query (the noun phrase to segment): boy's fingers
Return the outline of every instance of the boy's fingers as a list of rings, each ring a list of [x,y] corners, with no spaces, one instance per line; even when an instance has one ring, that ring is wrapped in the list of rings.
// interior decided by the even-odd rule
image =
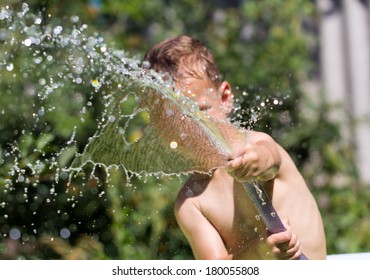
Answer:
[[[287,248],[291,239],[292,235],[290,231],[286,231],[282,232],[270,235],[267,239],[267,240],[271,245],[283,248],[285,247]]]
[[[226,170],[233,171],[243,168],[245,166],[245,162],[244,162],[242,157],[238,157],[238,158],[233,159],[226,163],[225,168],[226,166]]]

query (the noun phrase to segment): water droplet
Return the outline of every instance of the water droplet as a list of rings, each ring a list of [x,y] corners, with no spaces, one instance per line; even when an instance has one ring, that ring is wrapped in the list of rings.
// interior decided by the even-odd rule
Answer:
[[[17,228],[13,228],[9,231],[9,235],[11,239],[16,240],[20,238],[21,237],[21,233],[19,229]]]
[[[100,198],[104,196],[105,192],[103,190],[100,194],[99,192],[99,196]]]
[[[91,85],[96,88],[100,86],[100,84],[98,80],[94,79],[93,81],[92,79]]]
[[[65,239],[69,238],[71,234],[70,230],[66,228],[62,228],[60,231],[60,236],[64,239]]]
[[[8,71],[12,71],[14,69],[14,65],[11,63],[7,65],[6,68]]]
[[[22,10],[25,14],[28,10],[29,12],[29,5],[26,3],[22,3]]]
[[[168,114],[166,115],[170,117],[174,115],[174,114],[173,110],[169,109],[165,112]]]
[[[189,189],[186,191],[186,197],[193,197],[193,191]]]
[[[63,180],[67,180],[68,178],[68,173],[64,171],[60,173],[59,177]]]
[[[29,38],[28,38],[24,40],[24,45],[27,46],[31,46],[32,42],[33,41]]]
[[[79,21],[79,16],[72,16],[71,18],[71,22],[76,23]]]
[[[176,149],[178,146],[177,142],[173,141],[170,143],[170,147],[173,149]]]
[[[39,110],[38,111],[38,115],[40,116],[44,116],[45,112],[43,108]]]
[[[37,64],[40,64],[42,61],[43,60],[42,57],[36,57],[38,58],[34,58],[34,62]]]
[[[19,175],[17,179],[18,182],[24,182],[24,178],[25,179],[23,175]]]
[[[39,83],[42,87],[43,86],[46,84],[46,80],[44,78],[40,78],[42,79],[39,79]]]
[[[61,26],[57,26],[56,29],[55,27],[53,31],[54,35],[58,35],[61,34],[61,33],[63,29],[63,27]]]

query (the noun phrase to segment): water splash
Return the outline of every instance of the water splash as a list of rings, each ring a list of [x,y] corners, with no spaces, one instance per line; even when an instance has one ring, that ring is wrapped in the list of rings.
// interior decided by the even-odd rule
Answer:
[[[173,170],[166,170],[166,165],[171,167],[171,162],[165,165],[164,160],[170,160],[174,151],[182,158],[189,156],[184,146],[191,140],[191,121],[203,118],[203,129],[217,134],[217,128],[212,128],[195,108],[195,104],[185,99],[182,95],[172,91],[173,84],[156,73],[144,71],[140,66],[140,60],[134,57],[129,57],[125,51],[112,49],[98,33],[90,34],[86,24],[77,25],[79,17],[72,17],[73,28],[69,29],[58,24],[53,25],[50,16],[46,19],[41,16],[29,13],[29,6],[24,2],[20,12],[16,12],[6,7],[2,8],[0,14],[0,41],[5,48],[0,60],[1,79],[6,80],[14,80],[14,84],[22,78],[24,87],[23,92],[19,99],[29,98],[33,105],[32,110],[28,107],[23,117],[29,120],[27,128],[13,133],[22,135],[21,143],[30,143],[35,132],[42,134],[34,152],[45,154],[45,150],[54,139],[53,133],[46,133],[51,128],[47,125],[62,110],[74,117],[72,127],[62,128],[64,137],[68,137],[62,150],[49,153],[47,160],[27,164],[27,169],[32,169],[31,173],[36,174],[48,166],[58,169],[58,174],[65,174],[68,161],[87,143],[79,143],[81,137],[75,135],[89,126],[94,126],[91,142],[100,141],[105,147],[97,151],[88,146],[85,154],[79,157],[79,166],[83,165],[90,161],[108,166],[122,164],[132,171],[137,172],[141,171],[173,173],[192,170],[208,170],[224,159],[217,158],[199,166],[200,158],[194,158]],[[155,150],[166,150],[170,147],[170,157],[165,159],[156,167],[143,166],[140,162],[154,162],[150,157],[143,160],[127,155],[127,151],[135,148],[139,139],[148,135],[149,139],[142,140],[147,152],[151,150],[147,143],[156,142],[158,130],[162,134],[163,126],[155,131],[150,131],[143,135],[148,123],[148,116],[158,100],[166,99],[176,107],[168,105],[158,109],[166,111],[166,116],[150,116],[149,118],[185,119],[190,113],[192,120],[185,120],[188,124],[189,129],[183,124],[177,140],[168,137],[169,143],[162,143]],[[4,152],[4,162],[13,159],[12,175],[25,173],[24,169],[19,167],[18,155],[23,149],[16,143],[10,143],[11,148]],[[258,121],[261,110],[270,104],[279,105],[282,101],[265,99],[260,101],[259,106],[247,108],[251,118],[243,126],[250,128]],[[60,101],[59,97],[66,94],[70,95],[72,108],[62,108],[54,101]],[[24,65],[16,59],[19,53],[32,57],[33,65]],[[91,115],[97,114],[95,106],[104,106],[101,115],[96,116],[96,124],[86,123]],[[2,108],[2,114],[18,114],[17,107]],[[241,119],[246,112],[237,106],[235,111],[237,118]],[[7,96],[13,95],[12,83],[10,81]],[[21,71],[23,77],[17,77],[17,73],[11,74],[15,68]],[[110,152],[106,152],[111,146],[116,147]],[[221,147],[212,147],[220,152]],[[221,140],[222,135],[215,135]],[[242,96],[249,95],[244,91]],[[153,93],[154,88],[159,95]],[[226,154],[230,151],[222,151]]]
[[[0,163],[5,166],[6,174],[0,174],[0,179],[4,193],[13,191],[17,185],[24,187],[21,197],[32,205],[31,217],[40,215],[36,202],[42,200],[47,204],[60,199],[59,182],[70,181],[65,193],[71,209],[78,207],[84,194],[72,181],[84,178],[83,187],[99,182],[100,178],[95,175],[100,167],[113,168],[123,167],[128,186],[133,176],[141,177],[141,172],[154,175],[186,173],[196,170],[206,172],[226,162],[230,152],[228,144],[232,140],[227,138],[223,123],[209,122],[204,114],[200,112],[195,104],[173,89],[171,82],[157,73],[142,69],[138,58],[132,57],[125,51],[111,48],[100,35],[89,30],[88,26],[79,22],[78,17],[71,17],[72,28],[53,23],[51,15],[44,19],[40,14],[30,14],[28,4],[23,4],[19,12],[3,7],[0,11],[0,82],[8,89],[1,93],[0,116],[0,132],[5,144],[0,147]],[[252,117],[247,127],[258,121],[260,111],[272,104],[278,105],[277,100],[259,100],[259,106],[250,108]],[[11,237],[23,236],[24,241],[32,237],[22,234],[21,228],[8,229]],[[59,234],[64,239],[71,234],[71,228],[61,227]],[[69,215],[67,209],[58,209],[56,214],[63,219]],[[55,181],[49,188],[44,185],[45,177]],[[2,201],[0,207],[5,210],[11,203]],[[40,234],[38,225],[31,225],[35,234]],[[82,168],[91,164],[89,174]],[[194,134],[194,126],[199,127],[198,133]],[[0,221],[7,219],[7,214],[3,214]],[[102,192],[98,196],[104,198],[106,194]],[[201,141],[204,145],[192,145]],[[241,108],[236,114],[243,115]],[[242,135],[235,131],[232,135]],[[107,173],[106,181],[111,179]]]
[[[207,152],[207,158],[194,157],[189,151],[193,141],[199,141],[198,136],[205,138],[205,133],[197,136],[190,130],[195,121],[202,118],[193,102],[172,90],[171,82],[156,73],[145,71],[140,67],[140,59],[130,56],[124,51],[111,48],[99,34],[90,31],[85,24],[79,24],[76,18],[70,19],[74,27],[61,26],[59,22],[55,24],[51,15],[46,18],[30,13],[25,3],[20,13],[5,7],[0,9],[0,79],[2,87],[0,109],[0,131],[1,135],[0,160],[2,167],[0,177],[0,238],[11,239],[23,244],[42,243],[57,251],[65,239],[76,239],[75,233],[87,228],[90,233],[100,229],[96,220],[86,221],[77,214],[86,215],[85,206],[91,204],[89,196],[102,203],[113,203],[112,210],[124,207],[124,211],[112,211],[109,216],[119,224],[129,223],[123,213],[133,212],[125,204],[125,199],[113,185],[125,185],[133,194],[137,186],[137,179],[145,182],[148,174],[153,177],[152,182],[166,174],[181,172],[190,172],[197,169],[208,172],[210,168],[225,161],[226,152],[209,158],[209,148],[220,150],[213,141],[208,141],[206,146],[197,145],[197,155]],[[181,126],[177,124],[175,134],[170,124],[161,122],[162,118],[169,120],[182,119]],[[111,234],[101,225],[99,236],[105,238]],[[117,233],[117,239],[120,244],[128,243]],[[153,115],[153,109],[161,109],[162,114]],[[203,128],[207,131],[216,129],[210,126]],[[71,212],[78,216],[70,221]],[[93,208],[90,213],[98,211]]]
[[[94,99],[98,99],[104,107],[102,114],[97,117],[97,132],[93,135],[83,154],[78,156],[73,165],[74,171],[90,162],[103,165],[107,167],[121,165],[131,172],[139,173],[143,171],[150,173],[162,172],[169,173],[187,172],[197,170],[208,171],[226,160],[228,150],[219,155],[220,147],[215,147],[216,141],[205,140],[208,136],[202,132],[194,136],[192,129],[196,121],[202,119],[205,124],[202,128],[213,133],[217,131],[196,108],[195,104],[177,92],[172,91],[173,85],[155,72],[142,70],[139,59],[129,57],[125,52],[111,49],[97,33],[91,36],[86,35],[87,26],[83,24],[70,30],[61,26],[41,25],[44,19],[28,13],[28,5],[24,4],[20,13],[15,13],[6,8],[1,9],[2,22],[6,24],[1,30],[4,45],[10,49],[15,46],[17,51],[28,52],[33,58],[35,65],[22,69],[23,77],[28,79],[28,88],[25,94],[36,95],[40,105],[33,114],[33,127],[30,132],[23,131],[25,139],[45,124],[59,108],[52,100],[57,96],[72,89],[72,98],[76,105],[75,112],[80,115],[80,122],[75,124],[71,130],[64,133],[70,136],[63,149],[50,154],[47,162],[30,163],[26,166],[35,174],[47,166],[57,169],[57,174],[68,171],[63,165],[78,150],[79,145],[76,130],[84,128],[85,116],[92,114]],[[6,51],[1,66],[6,66],[7,71],[11,71],[16,63],[14,53]],[[45,133],[39,143],[37,152],[45,154],[44,150],[53,139],[53,135]],[[210,145],[202,145],[196,153],[189,153],[193,141],[202,141]],[[168,124],[170,120],[181,121],[181,131],[174,132],[172,128],[180,126]],[[24,174],[25,170],[21,168],[14,162],[12,173]],[[80,92],[78,85],[84,85],[83,91],[91,85],[89,97]],[[47,68],[53,65],[58,65],[55,73],[48,73]],[[209,156],[201,157],[199,155],[211,154],[212,149],[217,152],[215,158]],[[19,148],[13,144],[11,152],[5,155],[14,154]],[[14,39],[21,37],[22,45],[14,44]],[[149,123],[145,113],[149,114],[150,126],[146,127]],[[152,111],[165,112],[165,116]],[[142,127],[137,130],[137,123],[141,123]],[[129,129],[136,126],[135,132]],[[14,161],[17,161],[18,156],[14,155]],[[21,67],[18,62],[15,67]],[[220,139],[220,135],[215,135]]]

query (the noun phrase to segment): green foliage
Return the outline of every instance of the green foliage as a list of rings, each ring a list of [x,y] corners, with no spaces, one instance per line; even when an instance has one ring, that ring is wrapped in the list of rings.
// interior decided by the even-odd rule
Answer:
[[[59,70],[69,65],[57,65],[50,57],[65,57],[66,62],[71,53],[59,51],[55,48],[41,49],[36,57],[16,44],[4,44],[4,33],[0,34],[0,258],[57,259],[192,259],[191,251],[173,216],[173,202],[184,177],[146,177],[134,176],[120,169],[105,170],[100,167],[89,167],[73,179],[52,163],[57,162],[59,167],[69,166],[76,151],[81,152],[84,146],[97,129],[97,119],[103,111],[103,95],[92,95],[94,90],[90,83],[80,84],[73,83],[71,77],[62,76],[52,82],[49,77],[58,77]],[[268,132],[289,151],[303,173],[317,199],[324,219],[329,253],[344,253],[370,250],[369,233],[369,188],[359,183],[351,146],[346,143],[341,134],[341,124],[333,122],[328,117],[333,108],[324,103],[312,103],[302,89],[302,84],[312,72],[314,66],[311,58],[315,37],[303,27],[305,22],[315,23],[315,10],[310,0],[257,0],[245,1],[238,7],[228,5],[227,1],[171,1],[165,0],[143,1],[102,1],[100,5],[94,5],[92,1],[65,1],[61,10],[59,1],[32,0],[28,2],[32,11],[41,15],[47,23],[69,27],[80,23],[89,25],[93,33],[99,33],[110,45],[141,57],[150,46],[166,37],[186,33],[203,40],[213,52],[223,75],[232,84],[240,109],[235,118],[244,126]],[[12,0],[2,3],[21,10],[22,2]],[[92,109],[81,116],[81,110],[89,101]],[[45,87],[49,89],[50,96],[39,96]],[[51,86],[56,83],[63,83],[63,90]],[[8,236],[21,233],[21,238],[14,240]],[[20,31],[14,40],[25,40]],[[67,145],[74,139],[78,139],[78,145]],[[11,72],[5,68],[11,63],[14,68]],[[37,66],[39,58],[43,60],[42,67]],[[35,19],[28,18],[30,28]],[[100,69],[89,69],[94,73],[98,74]],[[109,93],[109,87],[101,90]]]

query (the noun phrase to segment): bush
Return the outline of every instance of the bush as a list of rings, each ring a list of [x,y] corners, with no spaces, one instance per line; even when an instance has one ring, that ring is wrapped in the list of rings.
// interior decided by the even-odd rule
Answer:
[[[195,36],[205,42],[213,52],[224,76],[234,87],[239,108],[235,113],[236,120],[243,126],[268,132],[288,150],[302,171],[319,204],[324,219],[329,254],[370,251],[369,233],[369,189],[358,181],[352,148],[343,140],[339,123],[332,122],[328,116],[332,108],[324,103],[312,103],[300,86],[315,71],[311,53],[316,43],[314,35],[303,26],[315,23],[314,5],[309,1],[277,0],[246,1],[238,7],[227,1],[187,1],[103,1],[99,7],[82,1],[67,1],[60,10],[60,1],[42,1],[32,0],[26,6],[6,0],[4,4],[14,8],[25,21],[10,22],[4,17],[11,9],[1,10],[0,15],[0,210],[0,258],[8,259],[192,259],[191,249],[174,220],[172,208],[178,188],[186,176],[135,176],[121,169],[87,166],[75,176],[69,177],[62,168],[69,166],[76,152],[81,152],[92,135],[99,129],[107,98],[116,84],[108,84],[112,77],[101,75],[105,65],[97,62],[81,71],[74,68],[80,66],[76,54],[81,48],[63,48],[62,35],[74,28],[87,35],[85,45],[89,44],[88,38],[104,39],[100,46],[124,51],[124,57],[141,56],[153,44],[169,36],[185,33]],[[24,34],[33,34],[34,38],[46,34],[47,47],[33,43],[27,48]]]

